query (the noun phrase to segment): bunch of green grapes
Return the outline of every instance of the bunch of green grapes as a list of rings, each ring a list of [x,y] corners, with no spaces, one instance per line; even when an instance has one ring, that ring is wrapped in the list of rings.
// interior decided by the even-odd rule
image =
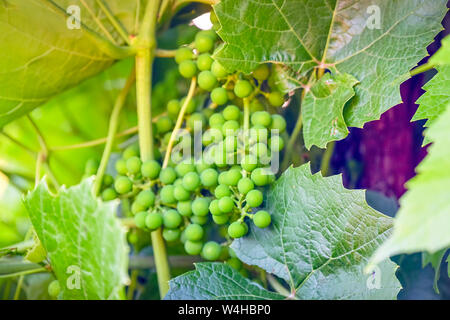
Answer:
[[[167,104],[166,113],[158,117],[154,125],[155,149],[155,160],[141,162],[138,145],[132,145],[125,149],[115,164],[117,177],[104,176],[102,198],[107,201],[119,198],[128,200],[136,227],[150,232],[161,228],[163,238],[170,243],[181,243],[189,255],[200,255],[207,260],[229,258],[229,263],[238,268],[240,261],[226,250],[230,240],[246,236],[251,222],[258,228],[267,228],[271,223],[271,215],[261,208],[264,202],[263,189],[275,181],[275,174],[267,164],[283,150],[286,123],[283,117],[275,112],[285,101],[282,93],[271,89],[268,80],[271,75],[271,67],[267,64],[260,65],[249,75],[228,72],[220,63],[212,58],[212,53],[219,43],[215,31],[199,31],[192,45],[179,48],[175,57],[181,77],[198,79],[196,94],[207,93],[210,101],[203,107],[194,100],[186,101],[187,96],[180,100],[172,100]],[[219,227],[225,239],[221,245],[215,241],[207,241],[207,230],[214,225]],[[176,146],[181,146],[184,154],[177,159],[168,148],[170,140],[176,141]],[[176,120],[182,119],[182,127],[187,134],[181,140],[174,131]],[[201,139],[201,157],[195,154],[193,140]],[[187,103],[184,114],[180,112],[184,103]],[[163,156],[171,156],[168,161],[161,161]]]

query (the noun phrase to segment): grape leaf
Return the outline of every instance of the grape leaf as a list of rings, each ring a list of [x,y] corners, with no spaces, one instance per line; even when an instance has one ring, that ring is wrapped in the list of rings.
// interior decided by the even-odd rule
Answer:
[[[270,292],[263,288],[259,285],[245,278],[230,266],[223,263],[195,263],[196,270],[184,274],[171,280],[169,284],[171,288],[164,299],[167,300],[280,300],[286,298],[276,293]]]
[[[304,125],[303,134],[306,148],[310,149],[313,144],[321,148],[325,148],[328,142],[344,139],[348,134],[348,130],[344,119],[343,112],[345,104],[355,95],[354,87],[358,82],[354,77],[348,74],[337,74],[335,77],[327,73],[307,92],[303,101],[301,110]]]
[[[38,236],[47,251],[54,272],[61,286],[63,299],[89,300],[96,299],[120,299],[124,282],[127,278],[127,260],[128,248],[126,242],[124,229],[115,215],[117,206],[116,202],[103,203],[92,196],[92,179],[86,179],[79,185],[67,189],[61,188],[57,196],[52,195],[48,190],[45,182],[41,182],[36,189],[27,195],[25,202],[30,218]]]
[[[303,77],[315,67],[321,66],[354,76],[361,83],[355,89],[356,95],[345,109],[345,119],[348,126],[361,128],[366,122],[379,119],[382,113],[401,102],[399,87],[400,83],[409,77],[409,70],[427,54],[426,47],[442,28],[441,22],[447,10],[445,0],[404,0],[400,1],[382,0],[265,0],[258,1],[241,0],[221,0],[214,8],[221,26],[218,32],[226,44],[214,56],[229,70],[241,70],[247,73],[263,62],[281,63],[291,68],[299,77]]]
[[[441,264],[445,255],[447,248],[440,250],[432,254],[425,252],[422,253],[422,266],[423,268],[427,266],[429,263],[434,268],[435,272],[433,287],[436,293],[439,294],[438,281],[440,277]]]
[[[441,44],[441,48],[430,58],[428,62],[434,65],[449,65],[450,63],[450,36],[447,36],[442,40]]]
[[[308,164],[297,168],[289,168],[275,183],[267,194],[266,209],[272,216],[272,225],[265,229],[259,229],[252,225],[250,235],[233,242],[232,246],[238,257],[245,263],[258,266],[286,281],[299,299],[394,299],[400,289],[400,284],[395,276],[396,264],[389,260],[384,261],[372,275],[366,275],[363,271],[368,260],[375,250],[391,233],[392,219],[378,212],[367,204],[362,190],[348,190],[343,188],[341,176],[322,177],[320,173],[312,175]]]
[[[370,261],[372,266],[390,256],[402,253],[410,253],[424,251],[433,253],[450,246],[450,204],[448,191],[450,187],[450,151],[449,147],[450,143],[450,107],[445,111],[427,130],[427,135],[433,142],[429,149],[429,153],[417,168],[417,175],[406,183],[408,190],[400,200],[400,209],[395,219],[392,235],[376,252]]]
[[[437,67],[438,72],[424,87],[426,93],[419,98],[416,103],[420,105],[416,113],[412,119],[412,121],[416,121],[425,119],[429,120],[424,124],[428,127],[443,113],[450,102],[450,66],[444,66],[440,67]],[[423,144],[426,145],[431,142],[425,131],[425,138]]]
[[[0,28],[2,32],[0,39],[0,86],[3,90],[0,94],[0,128],[9,122],[25,114],[42,104],[56,94],[75,85],[109,67],[117,59],[127,54],[118,47],[124,42],[113,31],[111,25],[94,0],[82,1],[88,5],[90,11],[79,1],[74,2],[80,9],[81,25],[79,29],[69,29],[67,17],[65,11],[74,1],[65,0],[57,1],[20,0],[5,0],[0,2]],[[137,0],[131,1],[115,1],[108,1],[108,6],[114,15],[119,17],[125,28],[131,31],[135,23]],[[102,32],[97,21],[105,26],[107,32]],[[111,34],[111,40],[107,39],[106,33]]]

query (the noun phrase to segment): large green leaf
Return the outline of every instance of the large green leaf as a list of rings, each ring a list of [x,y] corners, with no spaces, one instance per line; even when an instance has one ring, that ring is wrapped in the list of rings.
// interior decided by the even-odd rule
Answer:
[[[256,265],[285,280],[298,299],[395,299],[400,289],[400,284],[395,276],[396,264],[388,260],[384,261],[373,275],[366,275],[363,271],[368,260],[375,250],[391,233],[392,219],[376,211],[367,204],[362,190],[348,190],[343,187],[341,177],[337,176],[323,178],[320,173],[312,174],[307,164],[297,168],[289,168],[273,186],[267,194],[266,208],[272,216],[272,225],[266,229],[252,228],[249,236],[233,242],[232,247],[240,259],[247,264]]]
[[[417,176],[406,183],[408,190],[400,200],[400,209],[395,219],[393,232],[390,238],[377,251],[371,260],[372,264],[376,264],[390,256],[402,253],[410,253],[422,251],[433,253],[450,246],[450,203],[449,199],[450,179],[450,133],[450,106],[441,116],[428,130],[427,135],[433,142],[429,149],[429,154],[419,165],[417,169]]]
[[[310,149],[313,144],[321,148],[325,148],[328,142],[344,139],[348,134],[348,130],[345,122],[343,113],[345,104],[355,95],[354,87],[358,82],[354,77],[348,74],[339,74],[335,76],[327,73],[306,93],[301,109],[304,125],[303,134],[306,148]]]
[[[275,293],[267,291],[259,285],[245,278],[230,266],[222,263],[200,263],[195,264],[196,270],[184,274],[170,281],[170,290],[164,299],[171,300],[267,300],[284,299],[285,297]]]
[[[381,114],[393,106],[401,102],[399,84],[409,77],[409,70],[427,54],[426,47],[442,28],[441,22],[447,10],[445,0],[262,0],[258,1],[244,0],[222,0],[214,7],[221,26],[219,33],[226,45],[215,55],[227,68],[249,72],[259,64],[266,61],[285,64],[302,77],[314,67],[322,66],[353,75],[360,83],[355,89],[356,95],[346,108],[345,119],[348,125],[354,127],[362,127],[366,122],[379,119]],[[375,18],[378,8],[380,21],[378,29]]]
[[[96,0],[80,1],[5,0],[0,2],[0,29],[2,33],[0,40],[0,86],[3,90],[0,94],[0,127],[40,105],[56,94],[75,85],[109,67],[116,59],[125,54],[118,46],[123,43],[99,8]],[[138,0],[128,1],[113,0],[108,2],[108,6],[113,14],[120,18],[125,28],[132,32],[135,24],[136,10]],[[80,29],[68,29],[67,24],[67,17],[65,12],[69,5],[78,5],[81,10],[80,16],[82,24]],[[107,32],[103,32],[98,25],[102,24]],[[111,40],[108,40],[107,33],[111,34]],[[89,10],[84,6],[82,2],[88,5]]]
[[[92,179],[87,179],[81,184],[68,189],[62,188],[57,196],[52,195],[48,190],[45,182],[41,182],[34,191],[28,194],[25,200],[25,204],[29,212],[31,220],[38,236],[48,253],[52,268],[61,286],[63,299],[117,299],[121,297],[124,282],[127,278],[127,257],[128,249],[125,238],[125,232],[115,215],[117,206],[116,202],[103,203],[92,196]]]
[[[423,87],[427,92],[417,100],[417,104],[419,104],[419,108],[413,118],[412,121],[427,119],[426,126],[428,127],[445,111],[447,106],[450,102],[450,66],[444,66],[440,67],[437,67],[438,73]],[[431,141],[426,133],[424,141],[424,145],[429,144]]]

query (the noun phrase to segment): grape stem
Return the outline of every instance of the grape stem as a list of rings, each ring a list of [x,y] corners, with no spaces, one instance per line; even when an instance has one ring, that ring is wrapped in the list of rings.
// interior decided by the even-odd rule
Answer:
[[[134,45],[137,49],[136,60],[136,85],[137,105],[138,119],[139,141],[142,162],[154,159],[151,104],[152,72],[156,46],[156,27],[161,0],[153,0],[148,2],[145,10],[145,14],[140,27],[139,33]],[[161,229],[151,232],[152,245],[154,254],[160,297],[163,298],[169,290],[170,270],[164,241],[162,237]]]
[[[179,112],[175,126],[171,134],[167,149],[165,155],[162,168],[166,168],[169,162],[170,157],[172,149],[176,139],[176,137],[182,125],[186,110],[194,95],[197,81],[196,82],[196,77],[193,77],[191,81],[190,87],[188,93],[188,94]]]
[[[435,66],[435,65],[429,62],[425,64],[418,67],[411,71],[410,70],[410,75],[413,76],[417,75],[430,70],[436,67]]]
[[[124,105],[129,92],[131,88],[135,81],[135,72],[134,67],[124,87],[120,92],[116,99],[110,118],[107,138],[106,139],[106,144],[102,156],[98,170],[96,176],[93,187],[93,193],[96,197],[99,193],[102,185],[103,177],[106,171],[106,169],[112,150],[114,144],[115,138],[119,124],[119,119],[120,113]]]
[[[279,282],[275,277],[270,274],[267,274],[267,280],[274,290],[280,294],[286,297],[288,297],[290,296],[290,292],[281,284]]]

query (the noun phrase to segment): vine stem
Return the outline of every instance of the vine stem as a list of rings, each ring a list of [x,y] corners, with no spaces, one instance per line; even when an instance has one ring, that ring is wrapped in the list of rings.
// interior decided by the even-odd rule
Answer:
[[[286,150],[283,161],[281,167],[283,172],[286,169],[291,159],[293,148],[297,138],[300,133],[303,124],[301,111],[299,108],[299,115],[294,129],[290,137],[285,149]]]
[[[267,274],[267,280],[274,290],[280,294],[286,297],[288,297],[290,294],[289,290],[288,290],[281,284],[279,282],[275,277],[270,274]]]
[[[329,143],[323,155],[321,162],[321,172],[323,176],[327,176],[329,171],[331,157],[332,157],[335,145],[335,142],[333,141]]]
[[[152,68],[156,46],[156,24],[161,0],[152,0],[147,3],[144,16],[135,45],[137,49],[136,60],[136,84],[138,119],[139,141],[142,161],[150,160],[154,158],[152,125],[151,102],[152,74]],[[160,297],[163,298],[169,290],[170,270],[164,241],[162,237],[161,229],[151,232],[152,245],[154,254]]]
[[[416,68],[411,71],[410,70],[410,75],[413,76],[417,75],[424,72],[428,71],[436,67],[435,66],[435,65],[431,63],[428,62],[428,63],[422,65]]]
[[[110,118],[107,138],[106,143],[98,170],[96,176],[93,187],[93,192],[94,196],[98,195],[100,191],[104,174],[105,174],[107,165],[112,151],[113,146],[119,123],[119,119],[120,113],[125,103],[128,94],[131,88],[135,81],[135,72],[134,67],[124,87],[120,92],[116,99]]]
[[[184,116],[186,112],[187,107],[191,101],[194,95],[197,81],[196,82],[196,77],[193,77],[191,81],[190,87],[188,93],[188,94],[179,112],[175,126],[171,134],[168,145],[165,155],[162,168],[163,167],[164,169],[168,165],[172,149],[176,139],[177,134],[180,129],[183,122]]]
[[[19,300],[20,296],[20,294],[22,287],[24,279],[24,275],[22,275],[24,274],[20,275],[16,289],[14,296],[14,300]]]

